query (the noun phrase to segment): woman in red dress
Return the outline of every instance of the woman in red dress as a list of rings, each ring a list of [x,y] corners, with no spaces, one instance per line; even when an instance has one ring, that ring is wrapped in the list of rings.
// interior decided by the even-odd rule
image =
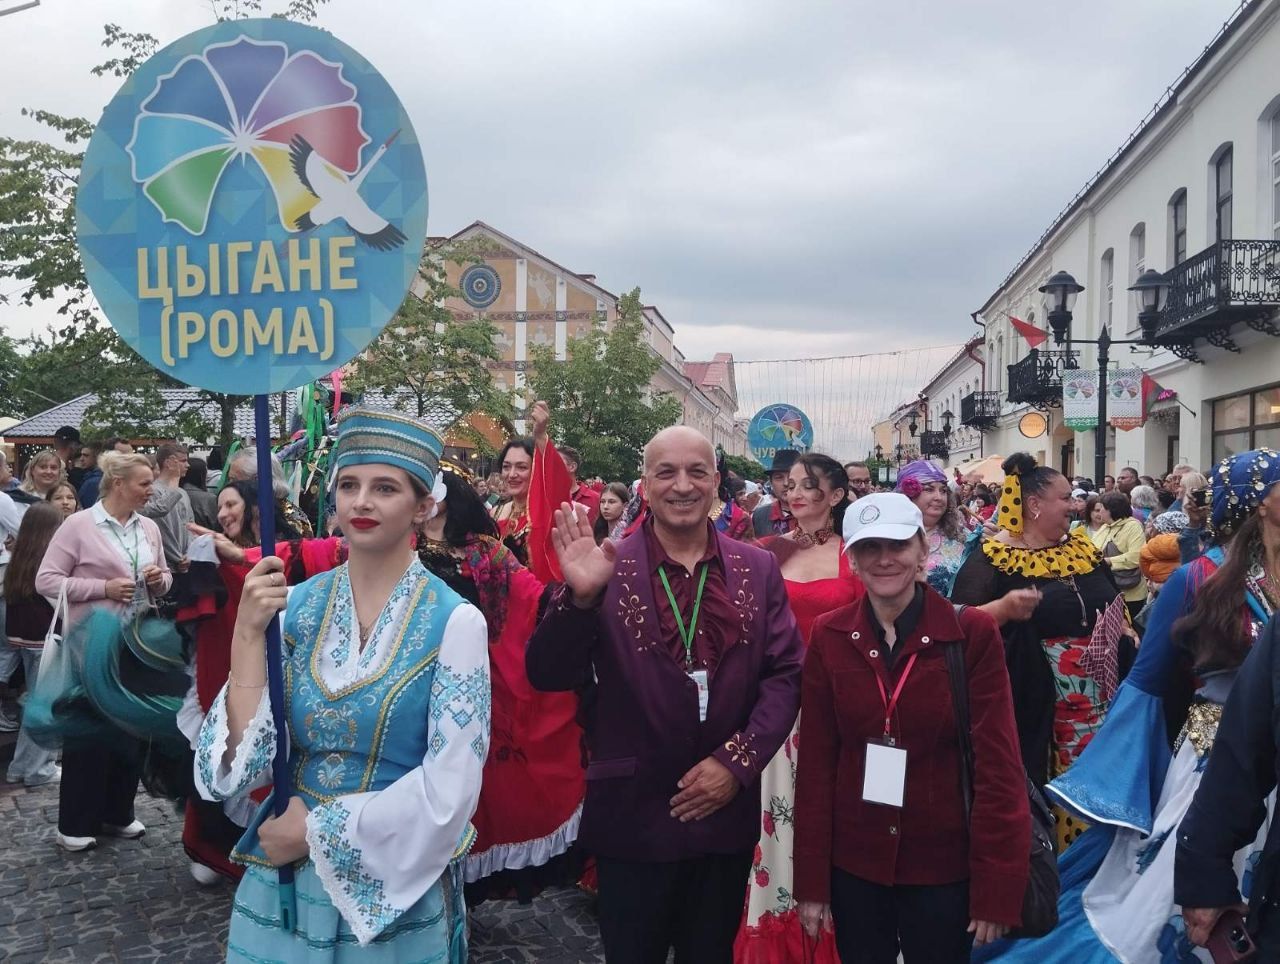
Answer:
[[[497,538],[497,529],[471,485],[453,472],[445,472],[440,512],[427,522],[418,541],[418,554],[424,565],[484,613],[488,627],[492,709],[491,739],[477,811],[472,819],[478,837],[466,859],[467,896],[470,903],[514,892],[521,900],[531,898],[542,884],[572,880],[577,874],[573,859],[565,857],[577,836],[585,788],[581,730],[576,721],[578,701],[575,693],[540,693],[531,687],[525,671],[525,648],[535,627],[546,582],[516,559],[513,552]]]
[[[744,921],[734,945],[735,964],[808,964],[813,961],[835,964],[838,960],[831,934],[822,935],[815,952],[801,927],[793,891],[792,846],[799,719],[790,736],[761,775],[762,833],[756,852],[749,886]],[[776,555],[800,633],[807,643],[816,618],[859,599],[862,594],[861,584],[850,568],[840,540],[844,513],[848,506],[847,477],[842,465],[828,456],[813,453],[800,456],[790,471],[785,497],[797,526],[790,534],[763,539],[759,544]]]

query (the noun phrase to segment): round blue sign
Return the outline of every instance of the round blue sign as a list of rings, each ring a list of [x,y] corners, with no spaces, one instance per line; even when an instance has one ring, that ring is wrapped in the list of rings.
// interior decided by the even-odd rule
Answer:
[[[764,407],[753,416],[748,427],[747,442],[755,458],[767,467],[771,467],[776,453],[781,449],[792,449],[802,452],[808,451],[813,445],[813,428],[808,416],[796,407],[785,403],[776,403]]]
[[[275,18],[224,22],[188,35],[159,51],[129,78],[107,107],[85,151],[75,215],[81,254],[91,289],[122,339],[160,370],[189,385],[234,394],[266,393],[298,386],[330,373],[364,349],[395,313],[416,276],[426,233],[428,197],[421,149],[404,107],[381,75],[356,52],[321,30]]]
[[[501,285],[500,278],[495,270],[487,264],[470,265],[461,275],[460,285],[464,300],[474,308],[483,309],[494,303],[499,296]]]

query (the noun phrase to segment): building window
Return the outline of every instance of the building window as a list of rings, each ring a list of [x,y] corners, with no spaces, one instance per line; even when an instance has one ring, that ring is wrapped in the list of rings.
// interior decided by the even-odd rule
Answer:
[[[1232,207],[1233,153],[1232,147],[1228,145],[1220,154],[1214,165],[1215,203],[1215,241],[1231,240],[1232,236]]]
[[[1242,452],[1261,447],[1280,448],[1280,385],[1215,400],[1213,404],[1212,447],[1214,461]]]
[[[1171,246],[1170,255],[1170,265],[1178,265],[1187,259],[1187,191],[1182,189],[1174,195],[1169,204],[1169,234]]]
[[[1280,113],[1273,115],[1270,123],[1271,131],[1271,161],[1273,238],[1280,241]]]
[[[1102,301],[1100,314],[1102,326],[1111,327],[1113,316],[1114,281],[1114,253],[1112,249],[1108,249],[1103,255],[1101,261],[1101,281]]]

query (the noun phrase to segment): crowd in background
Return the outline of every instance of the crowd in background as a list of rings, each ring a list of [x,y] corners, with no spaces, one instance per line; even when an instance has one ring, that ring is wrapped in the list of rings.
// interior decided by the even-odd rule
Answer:
[[[1257,909],[1258,881],[1271,881],[1269,733],[1272,693],[1239,684],[1248,707],[1222,713],[1245,658],[1269,660],[1280,458],[1264,450],[1231,457],[1206,474],[1184,464],[1157,478],[1126,467],[1096,483],[1013,455],[996,483],[917,460],[876,481],[868,464],[782,450],[759,478],[738,477],[696,432],[674,429],[654,437],[635,481],[589,478],[576,450],[549,441],[549,412],[538,403],[531,438],[509,440],[486,477],[447,462],[423,476],[435,509],[413,529],[415,559],[484,615],[489,634],[493,724],[470,853],[457,859],[468,900],[531,896],[548,883],[573,882],[600,892],[602,932],[610,961],[731,960],[922,961],[1024,956],[1042,960],[1173,960],[1212,940],[1274,942],[1277,924]],[[142,455],[124,438],[84,441],[68,428],[14,474],[0,452],[0,615],[8,644],[0,648],[0,731],[21,730],[6,778],[33,787],[61,781],[57,844],[72,853],[146,832],[132,809],[138,783],[187,803],[186,850],[199,883],[244,875],[236,844],[263,797],[252,785],[222,794],[192,771],[210,714],[225,712],[239,597],[262,565],[253,449],[206,462],[171,440]],[[41,739],[68,719],[33,696],[46,644],[93,635],[117,686],[139,698],[116,703],[95,678],[80,678],[84,730],[115,727],[110,745]],[[333,513],[319,534],[274,464],[281,581],[295,585],[343,567],[349,547]],[[643,730],[670,684],[645,682],[646,632],[682,672],[699,716],[686,721],[677,695],[667,733]],[[178,730],[169,774],[158,772],[147,726]],[[1035,842],[1060,856],[1061,888],[1044,888]],[[1255,756],[1208,760],[1218,729]],[[1247,927],[1234,909],[1253,881],[1255,912]],[[158,678],[170,681],[164,705],[140,698]],[[706,826],[673,842],[667,820]],[[647,574],[620,596],[613,584],[628,574]],[[754,655],[726,661],[736,642]]]

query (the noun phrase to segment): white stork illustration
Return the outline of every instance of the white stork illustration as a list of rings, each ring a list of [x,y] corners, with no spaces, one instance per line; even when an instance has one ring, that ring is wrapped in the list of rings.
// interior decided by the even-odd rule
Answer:
[[[292,168],[303,185],[318,201],[313,208],[295,220],[294,227],[302,232],[337,219],[342,219],[363,242],[378,250],[389,250],[404,243],[406,236],[402,231],[372,210],[359,195],[359,188],[367,174],[381,158],[398,134],[398,129],[376,151],[364,167],[351,178],[325,161],[301,135],[295,136],[290,143],[290,160]]]

